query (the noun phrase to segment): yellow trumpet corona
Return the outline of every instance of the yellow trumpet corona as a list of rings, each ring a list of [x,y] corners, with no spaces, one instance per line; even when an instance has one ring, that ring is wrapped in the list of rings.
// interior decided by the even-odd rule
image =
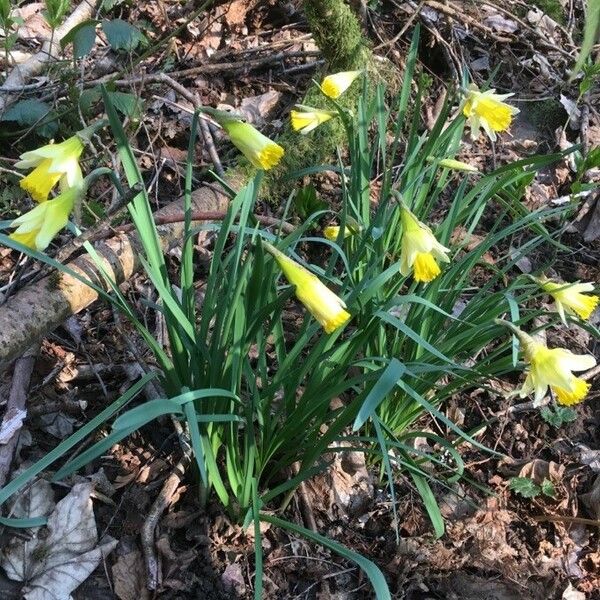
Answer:
[[[284,154],[284,149],[280,146],[261,133],[250,124],[237,120],[227,120],[221,123],[223,127],[228,134],[232,142],[257,169],[268,170],[278,165]]]
[[[300,134],[305,135],[312,131],[320,125],[331,119],[336,114],[330,111],[326,111],[311,107],[297,106],[296,110],[292,110],[290,113],[291,124],[294,131],[298,131]]]
[[[66,226],[70,214],[82,191],[81,185],[66,190],[55,198],[41,203],[31,210],[13,221],[12,225],[18,228],[8,237],[24,245],[39,251],[45,250],[57,233]]]
[[[495,94],[495,89],[487,90],[484,92],[480,92],[476,85],[471,85],[466,94],[466,99],[463,109],[463,113],[467,118],[469,123],[472,139],[477,139],[482,128],[493,142],[497,139],[496,133],[509,129],[514,115],[520,112],[517,108],[511,106],[503,101],[515,94]]]
[[[581,378],[574,376],[572,372],[584,371],[594,367],[596,363],[595,357],[591,355],[577,355],[564,348],[549,348],[543,343],[536,340],[510,323],[497,319],[498,323],[509,327],[519,338],[526,362],[530,365],[523,387],[520,391],[521,398],[534,392],[534,399],[536,403],[541,401],[550,387],[555,394],[559,403],[563,405],[571,405],[581,402],[587,394],[591,385]]]
[[[289,283],[295,286],[296,296],[321,325],[328,335],[346,323],[352,317],[345,309],[347,304],[328,288],[313,274],[268,243],[263,242],[264,246],[274,257]]]
[[[83,150],[84,145],[81,139],[76,135],[58,144],[49,144],[25,153],[20,156],[21,160],[14,165],[21,169],[33,168],[32,172],[20,181],[20,186],[26,191],[38,202],[43,202],[47,200],[52,189],[60,181],[62,190],[73,187],[77,187],[83,179],[78,160]]]
[[[401,220],[403,228],[401,246],[400,273],[407,277],[412,271],[415,281],[428,283],[442,273],[437,261],[450,262],[447,254],[450,250],[439,243],[429,228],[417,219],[415,215],[403,205],[401,209]]]
[[[339,72],[335,74],[329,75],[324,78],[321,84],[321,89],[325,95],[333,99],[339,98],[351,85],[358,76],[361,75],[362,71],[358,70],[354,71]]]
[[[582,292],[590,292],[594,290],[594,284],[587,282],[582,283],[578,282],[571,284],[553,281],[545,277],[535,279],[542,289],[548,293],[553,297],[556,309],[560,316],[563,323],[567,325],[566,314],[577,315],[583,320],[587,320],[591,315],[597,306],[600,299],[598,295],[585,294]]]

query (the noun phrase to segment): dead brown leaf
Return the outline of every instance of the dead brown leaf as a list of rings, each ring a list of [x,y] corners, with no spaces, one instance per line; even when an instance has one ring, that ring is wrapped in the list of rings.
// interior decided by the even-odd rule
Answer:
[[[146,587],[144,564],[142,555],[139,550],[135,550],[124,555],[120,556],[112,567],[114,591],[119,600],[147,600],[151,597]]]

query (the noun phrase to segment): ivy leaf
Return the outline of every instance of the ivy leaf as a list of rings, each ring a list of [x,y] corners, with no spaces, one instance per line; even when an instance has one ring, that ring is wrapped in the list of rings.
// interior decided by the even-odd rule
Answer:
[[[564,407],[558,406],[553,410],[549,407],[543,407],[540,412],[541,416],[547,423],[556,428],[559,428],[565,424],[577,420],[577,411],[570,407]]]
[[[19,125],[24,126],[30,126],[35,125],[35,133],[46,138],[52,138],[57,133],[58,129],[57,115],[47,103],[34,99],[28,99],[18,102],[11,106],[2,116],[0,120],[4,121],[15,122]]]
[[[69,43],[73,43],[73,52],[75,60],[81,58],[89,54],[92,49],[95,42],[96,34],[96,27],[100,22],[96,20],[87,20],[73,27],[60,41],[61,48],[64,49]]]
[[[115,50],[123,50],[130,52],[134,50],[138,46],[140,42],[145,41],[145,37],[138,28],[120,19],[108,20],[103,21],[102,26],[104,32],[111,47]]]
[[[542,491],[540,487],[531,479],[527,477],[515,477],[510,479],[509,488],[525,498],[533,498],[539,495]]]
[[[82,91],[79,98],[79,105],[83,114],[89,116],[93,115],[102,98],[101,88],[97,86]]]
[[[139,120],[141,116],[143,107],[143,102],[141,98],[133,94],[115,91],[111,92],[107,92],[115,109],[125,116],[135,120]]]

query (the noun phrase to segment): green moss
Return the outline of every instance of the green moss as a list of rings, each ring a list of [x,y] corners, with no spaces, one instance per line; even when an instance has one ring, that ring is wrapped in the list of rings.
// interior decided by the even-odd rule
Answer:
[[[547,15],[560,24],[565,24],[565,18],[563,9],[559,0],[536,0],[535,3],[536,6]]]
[[[515,15],[521,18],[525,18],[530,7],[531,8],[536,7],[555,21],[560,24],[565,25],[565,16],[561,5],[560,0],[535,0],[529,8],[525,5],[520,5],[515,7],[514,12]]]
[[[345,70],[366,69],[369,73],[369,85],[372,92],[379,77],[375,70],[368,44],[362,34],[358,20],[343,0],[304,0],[304,8],[312,33],[328,64],[324,72],[314,78],[318,80],[330,73]],[[321,164],[335,158],[336,148],[345,144],[346,136],[341,119],[332,119],[307,135],[302,135],[292,130],[288,123],[277,141],[285,150],[285,154],[279,166],[265,174],[261,195],[273,205],[277,205],[292,191],[295,181],[289,179],[290,174],[307,167]],[[355,111],[362,91],[362,80],[358,79],[337,101],[343,106]],[[299,103],[318,108],[331,109],[319,89],[313,84]],[[234,170],[246,178],[252,177],[256,170],[245,160]]]
[[[553,131],[559,127],[563,126],[567,118],[567,114],[558,100],[552,99],[526,103],[523,107],[524,116],[539,130],[549,130]]]
[[[312,33],[316,43],[326,58],[332,71],[350,70],[364,66],[368,58],[369,52],[366,40],[362,34],[359,22],[349,7],[341,0],[304,0],[304,9]]]

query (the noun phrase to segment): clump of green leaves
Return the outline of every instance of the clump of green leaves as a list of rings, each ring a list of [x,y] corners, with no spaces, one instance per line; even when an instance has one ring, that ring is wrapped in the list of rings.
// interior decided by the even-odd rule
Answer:
[[[554,484],[549,479],[545,478],[540,485],[539,485],[529,477],[515,477],[510,480],[509,487],[511,490],[525,498],[535,498],[542,495],[552,498],[556,498],[556,490]]]
[[[4,49],[7,54],[11,50],[18,38],[16,31],[13,31],[15,25],[18,25],[22,23],[22,19],[19,17],[14,17],[11,15],[13,7],[11,0],[0,0],[0,30],[4,39],[3,40]],[[7,59],[7,65],[10,63]]]
[[[540,415],[547,423],[556,428],[559,428],[568,423],[575,421],[577,418],[577,411],[571,407],[563,406],[556,406],[552,408],[547,406],[540,409]]]
[[[45,0],[45,10],[42,12],[45,18],[52,30],[56,29],[63,21],[70,6],[69,0]]]

